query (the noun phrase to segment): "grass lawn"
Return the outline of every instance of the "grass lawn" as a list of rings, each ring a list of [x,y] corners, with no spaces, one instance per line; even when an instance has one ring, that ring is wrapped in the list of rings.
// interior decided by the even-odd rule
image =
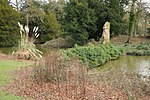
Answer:
[[[26,66],[31,65],[31,63],[23,62],[12,60],[1,60],[0,63],[0,87],[5,85],[11,82],[12,81],[12,77],[7,73],[10,71],[12,71],[18,68],[18,67],[22,67]],[[20,97],[10,94],[0,91],[0,100],[21,100],[24,98]]]
[[[23,98],[18,96],[12,95],[14,94],[9,94],[4,92],[0,92],[0,100],[23,100]]]

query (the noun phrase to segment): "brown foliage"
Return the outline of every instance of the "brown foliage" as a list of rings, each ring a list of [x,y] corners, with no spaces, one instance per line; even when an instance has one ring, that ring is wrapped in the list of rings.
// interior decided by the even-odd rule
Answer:
[[[98,84],[103,84],[114,87],[115,88],[121,89],[122,90],[126,92],[129,98],[132,98],[134,100],[149,100],[150,96],[150,81],[148,80],[144,80],[140,79],[144,77],[140,76],[134,72],[129,70],[129,69],[123,67],[121,68],[112,68],[111,70],[103,72],[93,73],[88,76],[90,76],[90,80],[97,83]]]

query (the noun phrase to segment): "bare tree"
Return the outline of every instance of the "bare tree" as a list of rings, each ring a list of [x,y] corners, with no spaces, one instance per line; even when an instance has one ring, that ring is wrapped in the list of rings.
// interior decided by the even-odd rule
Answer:
[[[146,14],[146,9],[149,8],[146,4],[146,3],[141,2],[144,0],[130,0],[129,11],[129,20],[128,35],[129,36],[127,42],[127,43],[131,43],[131,38],[132,36],[136,36],[138,32],[139,33],[142,34],[142,33],[138,31],[140,26],[142,26],[141,30],[142,29],[146,31],[143,31],[143,34],[146,33],[147,28],[146,25],[147,27],[146,21],[147,23],[146,19],[147,21]]]

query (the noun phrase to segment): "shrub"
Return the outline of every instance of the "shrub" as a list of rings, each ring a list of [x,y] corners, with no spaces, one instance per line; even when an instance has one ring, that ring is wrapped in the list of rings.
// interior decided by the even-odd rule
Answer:
[[[142,44],[138,45],[131,49],[131,48],[128,49],[127,54],[130,55],[142,56],[146,56],[150,55],[150,44],[148,43],[146,44]]]
[[[52,83],[56,83],[61,82],[61,83],[66,82],[71,82],[69,83],[76,82],[82,80],[82,83],[85,78],[85,74],[86,76],[87,74],[86,70],[87,71],[86,67],[84,67],[84,65],[80,63],[79,63],[77,59],[72,59],[72,60],[68,62],[64,62],[64,60],[58,55],[56,55],[52,54],[54,55],[49,55],[46,57],[45,58],[43,62],[41,61],[38,65],[38,66],[34,68],[34,78],[37,83],[48,82]]]
[[[65,37],[60,37],[55,39],[55,38],[49,41],[48,41],[42,45],[42,47],[51,48],[66,48],[73,47],[74,43],[73,39],[71,37],[67,36]]]
[[[88,81],[87,80],[87,67],[85,67],[80,63],[79,63],[77,59],[73,59],[69,62],[64,62],[64,60],[58,55],[56,55],[52,54],[54,55],[49,55],[46,57],[45,58],[43,62],[39,62],[41,63],[34,69],[34,74],[33,78],[37,84],[43,86],[46,82],[46,84],[50,84],[50,87],[47,88],[52,92],[50,92],[50,96],[52,96],[56,98],[58,97],[59,98],[58,100],[62,99],[63,98],[62,96],[66,97],[62,100],[67,100],[66,98],[70,98],[72,100],[78,100],[79,98],[83,98],[85,97],[85,93],[86,85]],[[57,92],[59,96],[61,96],[61,98],[60,99],[57,95],[56,97]]]
[[[109,44],[105,45],[101,44],[99,46],[95,46],[95,45],[90,44],[86,46],[81,46],[75,45],[75,47],[70,49],[64,50],[62,53],[63,57],[68,60],[72,57],[76,56],[77,57],[83,62],[87,64],[89,67],[90,68],[96,67],[102,65],[106,63],[107,61],[116,59],[120,57],[123,53],[123,49],[113,46],[115,45]]]

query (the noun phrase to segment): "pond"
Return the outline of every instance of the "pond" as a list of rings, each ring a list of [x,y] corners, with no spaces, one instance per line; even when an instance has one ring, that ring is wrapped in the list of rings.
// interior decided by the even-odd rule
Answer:
[[[136,72],[137,74],[141,76],[141,78],[145,80],[146,79],[150,79],[150,56],[123,56],[116,60],[110,61],[105,64],[104,65],[99,67],[99,68],[94,69],[94,70],[99,71],[99,70],[103,71],[107,71],[115,67],[119,68],[123,67],[127,68],[132,71]],[[6,47],[4,48],[0,48],[0,51],[6,54],[10,54],[14,51],[13,50],[17,49],[15,47],[11,48],[12,47]],[[39,49],[43,52],[44,52],[44,55],[46,55],[50,53],[51,52],[56,52],[59,50],[57,49],[51,49],[41,48],[38,46]]]
[[[0,47],[0,52],[1,52],[5,54],[11,55],[13,51],[17,50],[17,47]],[[59,50],[54,48],[54,49],[43,48],[39,45],[36,45],[37,48],[45,54],[43,54],[44,56],[52,52],[57,52]]]
[[[123,68],[121,67],[129,69],[130,71],[134,71],[136,74],[140,76],[140,78],[144,79],[142,80],[148,80],[146,79],[150,80],[150,56],[122,56],[124,57],[120,57],[119,59],[107,62],[107,63],[102,66],[98,67],[100,68],[92,69],[97,72],[98,71],[108,71],[115,67],[116,68]]]

